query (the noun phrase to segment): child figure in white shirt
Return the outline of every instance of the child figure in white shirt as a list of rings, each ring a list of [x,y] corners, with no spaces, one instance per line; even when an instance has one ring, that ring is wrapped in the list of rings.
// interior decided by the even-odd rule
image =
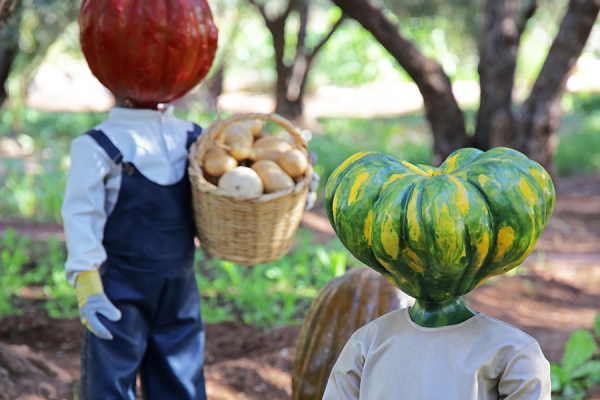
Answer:
[[[355,332],[345,346],[330,375],[323,399],[328,400],[499,400],[550,400],[550,367],[535,339],[510,325],[470,309],[461,297],[490,277],[501,274],[519,265],[531,252],[551,216],[555,201],[554,187],[547,172],[541,166],[514,150],[499,147],[486,152],[469,148],[456,151],[438,168],[410,164],[376,152],[357,153],[334,171],[327,183],[325,196],[326,208],[331,223],[342,242],[358,259],[384,275],[395,285],[416,300],[414,307],[397,310],[375,320]]]

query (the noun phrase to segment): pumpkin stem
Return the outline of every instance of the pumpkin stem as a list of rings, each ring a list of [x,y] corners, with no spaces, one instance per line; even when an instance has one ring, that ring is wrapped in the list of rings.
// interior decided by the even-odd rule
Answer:
[[[409,313],[412,320],[417,324],[423,327],[439,327],[458,324],[467,320],[477,314],[467,306],[462,297],[458,297],[448,301],[439,303],[435,302],[429,302],[417,299],[413,307],[411,307]]]

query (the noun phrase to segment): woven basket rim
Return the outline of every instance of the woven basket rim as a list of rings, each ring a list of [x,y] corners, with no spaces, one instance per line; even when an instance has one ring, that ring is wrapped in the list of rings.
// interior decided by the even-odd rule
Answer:
[[[197,189],[203,192],[209,192],[219,196],[227,198],[234,202],[251,203],[259,204],[273,201],[302,191],[309,185],[312,179],[313,169],[310,163],[303,179],[291,188],[251,198],[244,198],[236,196],[212,184],[205,179],[201,166],[197,160],[206,153],[208,146],[216,140],[220,140],[219,136],[226,127],[236,122],[252,119],[259,119],[276,123],[293,136],[295,142],[292,145],[307,155],[307,143],[298,130],[286,119],[275,113],[267,114],[251,113],[249,114],[237,114],[228,118],[218,120],[210,124],[196,142],[192,144],[189,154],[189,166],[188,171],[190,178],[194,180],[197,185]]]

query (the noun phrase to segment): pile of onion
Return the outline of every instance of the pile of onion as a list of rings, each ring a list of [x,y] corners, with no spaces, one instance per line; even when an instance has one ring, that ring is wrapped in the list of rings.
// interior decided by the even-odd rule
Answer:
[[[302,150],[296,149],[292,143],[285,139],[273,135],[269,135],[263,132],[263,121],[258,119],[238,122],[226,127],[223,134],[222,141],[215,141],[202,160],[198,160],[203,167],[205,177],[207,181],[239,197],[246,198],[251,198],[288,189],[292,187],[303,179],[309,165],[308,157]]]

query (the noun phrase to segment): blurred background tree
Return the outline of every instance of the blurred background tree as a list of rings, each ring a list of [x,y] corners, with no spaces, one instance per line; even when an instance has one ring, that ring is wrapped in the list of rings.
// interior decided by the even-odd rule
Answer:
[[[596,2],[589,0],[504,0],[495,2],[480,0],[409,0],[402,2],[391,0],[336,0],[337,8],[328,0],[214,0],[210,2],[220,30],[220,47],[212,70],[202,89],[206,96],[203,106],[205,110],[216,110],[216,99],[224,91],[240,91],[273,94],[276,112],[300,121],[305,111],[304,98],[327,86],[350,87],[373,82],[416,82],[424,97],[425,113],[431,126],[435,164],[456,148],[468,145],[484,149],[498,145],[508,145],[523,151],[547,166],[555,148],[554,136],[560,119],[560,106],[565,79],[581,52],[594,21]],[[10,92],[10,110],[22,109],[30,85],[42,61],[53,63],[67,59],[83,62],[78,43],[77,13],[79,6],[78,0],[23,0],[0,31],[0,105]],[[452,92],[453,81],[481,82],[481,103],[478,111],[459,109]],[[564,15],[563,33],[581,33],[566,41],[579,44],[573,47],[557,41],[539,78],[548,50],[558,33]],[[389,46],[374,29],[365,29],[365,19],[379,18],[391,38]],[[600,41],[596,33],[586,50],[595,58]],[[393,49],[399,45],[398,38],[412,50],[400,58]],[[512,33],[501,32],[499,20],[508,21],[516,28]],[[343,16],[341,9],[356,10],[361,3],[365,7],[360,15]],[[444,86],[439,93],[435,87],[435,75]],[[541,86],[558,69],[550,88],[547,83]],[[567,60],[564,65],[554,60]]]
[[[34,78],[38,68],[44,59],[48,50],[71,23],[76,19],[79,9],[79,0],[20,0],[20,5],[16,9],[11,18],[0,30],[0,108],[7,98],[5,86],[11,71],[16,71],[15,76],[19,94],[14,100],[24,99],[28,89]],[[2,0],[10,2],[16,0]]]
[[[277,11],[274,7],[266,8],[276,3],[259,4],[257,0],[248,0],[257,7],[272,37],[277,77],[275,89],[276,97],[276,107],[275,112],[292,120],[297,120],[303,116],[303,99],[310,69],[315,58],[319,52],[344,21],[345,15],[338,16],[329,31],[317,41],[306,33],[309,18],[310,0],[287,0],[283,12]],[[294,47],[293,52],[289,50]],[[314,44],[310,45],[311,40]]]
[[[439,165],[450,153],[462,147],[471,146],[486,150],[500,145],[515,148],[550,169],[555,140],[553,140],[560,122],[560,108],[567,78],[584,48],[600,9],[600,0],[571,0],[549,52],[530,94],[519,111],[513,111],[513,91],[519,46],[528,21],[534,15],[538,5],[537,0],[487,0],[480,8],[483,14],[481,32],[479,36],[479,64],[478,68],[481,92],[480,105],[474,134],[468,135],[463,116],[452,91],[451,80],[441,64],[424,53],[398,29],[399,19],[387,16],[386,10],[377,7],[368,0],[333,0],[343,11],[358,21],[378,39],[408,73],[418,86],[423,96],[426,112],[434,137],[434,165]],[[421,6],[428,4],[432,9],[446,10],[432,0],[415,2]],[[467,5],[471,12],[477,9],[475,2],[463,1],[461,5]],[[465,34],[472,33],[470,20],[466,19]],[[412,7],[394,7],[399,13]],[[451,14],[460,14],[461,7],[457,7]]]
[[[15,10],[19,1],[20,0],[0,0],[0,28],[2,27],[5,22]]]

